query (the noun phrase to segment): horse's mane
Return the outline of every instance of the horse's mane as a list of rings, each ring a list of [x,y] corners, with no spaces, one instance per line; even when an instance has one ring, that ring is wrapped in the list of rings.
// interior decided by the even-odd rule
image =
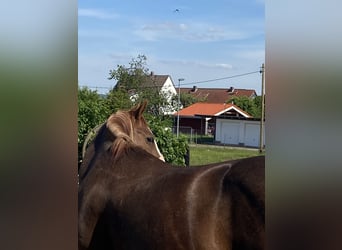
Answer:
[[[83,148],[82,154],[83,162],[81,166],[85,164],[86,161],[88,166],[93,158],[95,154],[99,152],[110,151],[112,158],[112,162],[116,162],[128,149],[136,148],[134,142],[134,127],[141,127],[145,126],[148,127],[146,121],[142,115],[147,105],[147,101],[145,101],[134,107],[129,110],[120,110],[110,116],[107,121],[95,127],[88,135],[84,143]],[[90,145],[89,142],[95,132],[95,136]],[[88,143],[89,144],[88,148],[87,147]]]
[[[101,124],[94,129],[96,135],[92,142],[86,150],[84,149],[83,156],[83,161],[79,171],[81,179],[90,171],[92,165],[91,162],[95,159],[94,155],[100,152],[105,152],[109,151],[111,158],[111,162],[115,163],[128,149],[130,145],[134,145],[133,138],[133,127],[132,120],[133,118],[129,112],[125,111],[119,111],[111,115],[107,120],[107,121]],[[90,137],[85,139],[90,141]],[[88,166],[85,170],[83,166]],[[85,148],[86,145],[82,146]]]
[[[114,162],[121,157],[123,153],[126,153],[128,149],[132,148],[135,145],[134,140],[134,134],[133,132],[134,126],[138,126],[143,125],[148,126],[142,114],[145,108],[147,103],[144,103],[134,108],[129,111],[119,111],[111,115],[108,119],[105,125],[114,138],[111,147],[111,151]]]
[[[114,140],[110,148],[114,162],[127,150],[129,145],[133,145],[133,130],[132,117],[129,112],[125,111],[119,111],[116,113],[111,115],[108,119],[105,125],[108,130],[114,136]]]

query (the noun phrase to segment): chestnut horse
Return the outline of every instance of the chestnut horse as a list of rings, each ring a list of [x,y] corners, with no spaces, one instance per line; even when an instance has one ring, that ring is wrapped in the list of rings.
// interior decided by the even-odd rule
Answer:
[[[94,140],[88,148],[80,170],[78,239],[79,249],[156,249],[160,250],[191,249],[246,249],[264,249],[265,227],[265,196],[264,185],[265,157],[261,156],[226,162],[187,168],[178,167],[165,163],[154,140],[153,135],[142,116],[146,103],[127,111],[120,111],[110,116],[106,123],[102,126]]]

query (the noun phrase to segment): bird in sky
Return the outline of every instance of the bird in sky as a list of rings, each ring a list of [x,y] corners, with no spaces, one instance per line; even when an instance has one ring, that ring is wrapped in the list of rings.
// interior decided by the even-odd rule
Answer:
[[[179,9],[175,9],[173,12],[175,13],[181,11]]]

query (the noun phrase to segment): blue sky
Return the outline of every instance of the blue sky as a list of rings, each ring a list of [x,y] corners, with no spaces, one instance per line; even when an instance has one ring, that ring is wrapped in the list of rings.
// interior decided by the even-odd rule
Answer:
[[[255,73],[240,77],[229,77],[247,73],[259,71],[265,57],[265,5],[264,0],[217,0],[213,1],[193,0],[166,0],[162,1],[152,0],[132,0],[128,1],[104,0],[99,1],[91,0],[83,0],[78,2],[78,30],[79,86],[99,86],[99,92],[105,92],[115,85],[114,81],[108,79],[110,69],[116,69],[117,65],[126,65],[140,54],[147,56],[147,67],[156,74],[163,74],[170,75],[177,88],[179,78],[186,79],[181,83],[185,87],[191,87],[195,84],[199,87],[226,88],[232,86],[236,88],[248,88],[255,89],[260,95],[261,89],[261,73]],[[222,80],[202,82],[219,78],[228,78]]]

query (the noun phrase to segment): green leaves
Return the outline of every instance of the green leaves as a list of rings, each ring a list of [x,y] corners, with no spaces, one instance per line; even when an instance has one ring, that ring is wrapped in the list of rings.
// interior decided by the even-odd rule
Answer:
[[[78,153],[78,159],[81,160],[81,153],[84,140],[90,130],[107,119],[108,115],[110,112],[106,103],[106,99],[102,97],[95,91],[93,91],[85,87],[85,88],[78,89]]]
[[[181,166],[185,166],[185,161],[184,157],[186,153],[188,146],[187,138],[185,136],[181,136],[178,138],[173,134],[171,129],[172,125],[172,118],[166,116],[162,116],[156,117],[146,113],[145,117],[150,127],[156,138],[156,141],[160,150],[164,157],[166,162],[172,163],[172,164]]]
[[[237,106],[251,115],[255,118],[260,118],[261,116],[261,98],[262,97],[258,96],[254,98],[249,98],[245,96],[240,96],[242,97],[232,97],[229,101],[229,103],[233,103]]]
[[[188,146],[186,138],[182,136],[178,138],[172,133],[171,128],[173,124],[172,118],[164,115],[165,107],[172,109],[172,103],[169,103],[167,94],[161,93],[159,88],[153,87],[144,87],[143,83],[150,74],[146,66],[147,57],[141,54],[137,58],[133,58],[128,67],[119,64],[116,69],[110,70],[108,79],[112,79],[117,81],[115,87],[105,96],[100,96],[96,91],[92,91],[87,88],[78,89],[78,102],[79,106],[78,119],[78,150],[79,160],[81,159],[82,149],[85,137],[94,127],[103,122],[113,113],[120,109],[128,109],[144,100],[148,100],[148,104],[144,116],[149,124],[151,129],[155,135],[158,146],[165,158],[166,162],[178,165],[185,166],[184,156]]]
[[[200,98],[196,97],[191,94],[187,93],[181,93],[180,96],[180,102],[183,108],[185,108],[195,103],[200,102],[205,102],[206,100],[206,98]],[[175,107],[177,107],[178,99],[177,95],[176,97],[175,95],[172,100],[172,103],[173,101]]]

